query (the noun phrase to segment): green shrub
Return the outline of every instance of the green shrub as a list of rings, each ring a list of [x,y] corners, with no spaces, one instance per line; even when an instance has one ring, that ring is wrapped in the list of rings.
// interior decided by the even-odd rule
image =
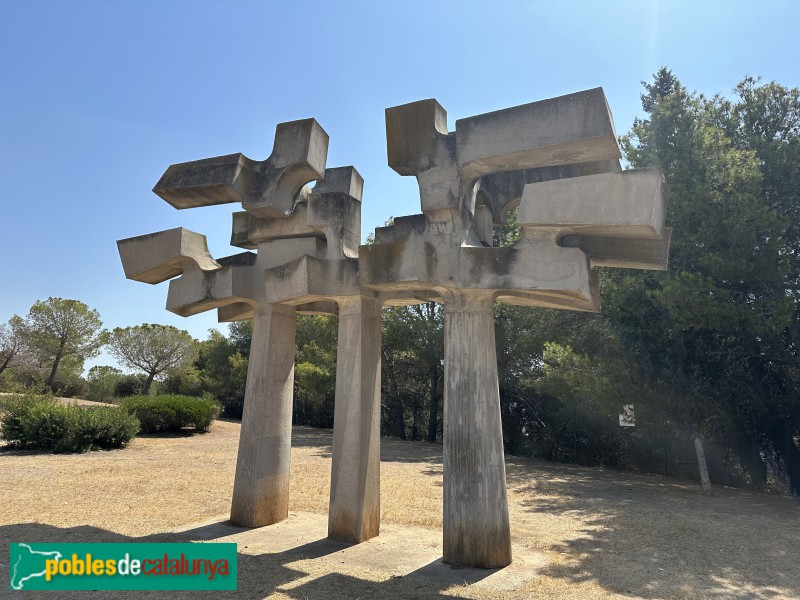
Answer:
[[[207,431],[220,412],[221,406],[216,402],[208,398],[200,398],[176,395],[160,395],[158,396],[137,396],[124,399],[120,403],[120,407],[138,418],[143,432],[150,433],[166,431],[177,431],[190,426],[201,432]]]
[[[3,403],[0,427],[0,436],[11,444],[23,448],[44,450],[56,452],[83,452],[95,449],[112,449],[126,447],[139,430],[139,424],[135,417],[116,407],[83,408],[76,405],[65,405],[57,403],[50,398],[15,396]]]
[[[64,379],[57,377],[54,383],[55,395],[68,398],[81,398],[85,397],[88,391],[88,384],[82,378],[76,377],[68,377]]]
[[[123,377],[114,385],[114,396],[119,398],[137,396],[142,394],[144,389],[144,377],[137,375],[128,375]]]
[[[159,383],[158,390],[159,394],[168,395],[179,395],[195,397],[201,397],[204,393],[203,385],[199,373],[196,369],[192,368],[179,372],[169,374]]]

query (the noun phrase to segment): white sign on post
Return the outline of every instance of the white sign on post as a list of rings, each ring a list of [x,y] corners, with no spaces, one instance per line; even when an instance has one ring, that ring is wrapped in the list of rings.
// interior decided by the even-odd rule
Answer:
[[[627,404],[622,407],[622,413],[619,414],[619,425],[622,427],[634,427],[635,425],[634,407],[633,404]]]

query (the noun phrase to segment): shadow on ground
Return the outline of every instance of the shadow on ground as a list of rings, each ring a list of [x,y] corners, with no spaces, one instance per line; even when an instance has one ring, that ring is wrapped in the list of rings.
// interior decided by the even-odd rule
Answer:
[[[646,598],[694,597],[713,598],[800,598],[800,508],[789,498],[720,487],[713,498],[702,497],[698,485],[688,482],[559,465],[510,458],[507,470],[508,485],[525,510],[511,528],[525,528],[526,517],[540,520],[544,512],[554,518],[575,519],[580,522],[579,533],[552,548],[565,558],[562,564],[550,564],[541,574],[575,583],[592,581],[610,592],[632,594]]]
[[[467,569],[451,569],[437,560],[405,576],[399,576],[377,582],[342,573],[310,574],[292,563],[325,558],[351,546],[323,538],[278,552],[252,554],[239,551],[238,556],[238,591],[148,591],[145,596],[152,599],[163,598],[173,600],[200,598],[229,598],[239,600],[258,600],[280,592],[281,597],[300,600],[311,598],[342,599],[366,598],[418,599],[443,597],[466,600],[460,596],[449,594],[444,596],[441,592],[455,584],[474,583],[496,572]],[[112,543],[139,542],[181,542],[217,540],[252,530],[236,527],[227,522],[220,522],[181,532],[157,534],[141,537],[131,537],[89,526],[61,528],[43,524],[29,523],[0,526],[0,581],[3,587],[0,595],[17,595],[7,590],[9,578],[9,544],[18,542],[39,543],[101,542]],[[102,591],[27,591],[24,598],[40,598],[122,599],[142,597],[142,592]],[[239,543],[239,550],[246,549],[246,545]]]
[[[381,461],[407,463],[428,462],[437,465],[442,465],[442,443],[431,443],[419,441],[406,441],[393,438],[381,437]],[[318,448],[318,456],[330,458],[332,454],[333,430],[309,428],[295,425],[292,429],[292,447],[299,448]]]

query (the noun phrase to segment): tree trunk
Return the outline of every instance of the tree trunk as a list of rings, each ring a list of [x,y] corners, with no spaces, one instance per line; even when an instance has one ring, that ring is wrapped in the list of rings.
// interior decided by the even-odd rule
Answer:
[[[57,369],[62,358],[65,345],[66,341],[66,337],[62,337],[59,348],[54,361],[47,383],[47,387],[53,392],[55,392],[54,387],[53,387]]]
[[[61,358],[60,351],[54,361],[47,383],[47,387],[53,392],[55,392],[54,387],[54,383],[55,377]]]
[[[703,442],[699,435],[695,435],[694,440],[698,466],[704,496],[713,496],[713,491],[709,475],[703,446]]]
[[[0,374],[6,369],[12,359],[14,355],[14,353],[12,352],[8,354],[8,355],[1,366],[0,364]]]
[[[148,377],[145,383],[143,390],[143,395],[147,396],[148,394],[149,396],[150,389],[156,373],[152,371],[148,373]]]
[[[386,367],[389,377],[391,390],[390,395],[391,401],[388,413],[389,428],[390,434],[403,440],[407,439],[406,438],[403,406],[399,396],[399,387],[393,361],[388,355],[388,353],[382,351],[383,358],[382,362]]]

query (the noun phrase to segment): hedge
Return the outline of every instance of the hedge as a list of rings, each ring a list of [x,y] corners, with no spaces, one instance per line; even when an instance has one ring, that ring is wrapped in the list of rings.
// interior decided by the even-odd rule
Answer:
[[[84,407],[60,404],[49,398],[19,396],[3,401],[0,416],[0,437],[12,445],[21,448],[60,452],[85,452],[90,450],[123,448],[129,444],[139,430],[139,422],[126,412],[115,407]]]
[[[160,395],[156,396],[136,396],[123,399],[118,405],[124,410],[137,417],[141,424],[141,431],[147,433],[154,433],[166,431],[178,431],[187,427],[192,427],[196,430],[202,432],[208,431],[212,422],[216,419],[220,412],[221,408],[217,402],[209,399],[177,395]]]

